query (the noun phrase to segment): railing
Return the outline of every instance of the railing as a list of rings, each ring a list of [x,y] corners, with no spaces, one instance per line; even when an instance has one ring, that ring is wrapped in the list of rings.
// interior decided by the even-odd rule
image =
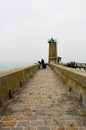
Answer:
[[[86,63],[78,63],[74,62],[70,62],[64,65],[72,68],[77,68],[86,70]]]
[[[86,63],[76,63],[77,68],[82,69],[82,67],[85,71],[86,69]]]
[[[5,99],[10,98],[12,97],[15,92],[16,91],[20,88],[18,87],[22,87],[27,80],[39,67],[39,65],[37,64],[27,67],[25,67],[17,69],[9,70],[10,71],[5,71],[0,73],[0,106],[2,104]]]
[[[71,68],[59,65],[53,64],[49,64],[49,65],[60,77],[69,89],[69,91],[74,93],[75,96],[79,99],[82,104],[86,107],[86,72],[84,71]]]

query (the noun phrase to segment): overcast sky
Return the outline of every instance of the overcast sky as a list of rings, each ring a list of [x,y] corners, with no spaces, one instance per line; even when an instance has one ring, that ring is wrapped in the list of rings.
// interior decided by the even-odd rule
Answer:
[[[44,58],[47,63],[48,59],[48,45],[47,41],[52,37],[58,40],[58,55],[62,57],[62,62],[76,61],[77,62],[85,62],[86,64],[86,0],[0,0],[0,64],[11,63],[18,64],[22,63],[20,64],[26,63],[26,64],[30,63],[34,63],[42,59],[40,58]]]

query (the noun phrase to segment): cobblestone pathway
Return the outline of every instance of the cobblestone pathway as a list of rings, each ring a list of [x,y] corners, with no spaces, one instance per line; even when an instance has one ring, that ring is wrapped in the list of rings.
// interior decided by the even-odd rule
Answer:
[[[5,107],[0,108],[0,130],[86,130],[86,109],[82,107],[80,103],[73,97],[73,94],[71,94],[61,81],[59,77],[48,67],[47,68],[46,70],[42,69],[38,71],[29,79],[28,78],[28,83],[17,92],[12,99],[8,99],[8,100],[4,106]]]

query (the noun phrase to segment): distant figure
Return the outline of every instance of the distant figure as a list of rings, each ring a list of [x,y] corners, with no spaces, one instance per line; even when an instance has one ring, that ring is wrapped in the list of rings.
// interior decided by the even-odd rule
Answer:
[[[39,64],[42,64],[40,63],[42,62],[38,61]]]
[[[45,69],[46,67],[46,63],[45,65],[43,58],[41,61],[42,68]]]
[[[41,62],[39,61],[38,60],[39,66],[40,64],[39,69],[42,68]]]
[[[42,58],[41,62],[42,66],[44,64],[44,60]]]

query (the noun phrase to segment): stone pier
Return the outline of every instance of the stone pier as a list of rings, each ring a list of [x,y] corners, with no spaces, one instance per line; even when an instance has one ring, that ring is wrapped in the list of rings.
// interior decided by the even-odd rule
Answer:
[[[41,69],[39,70],[27,80],[27,82],[24,86],[19,88],[18,90],[11,99],[8,99],[0,108],[0,130],[86,130],[86,107],[85,109],[82,105],[74,96],[69,90],[62,82],[59,76],[58,76],[48,67],[45,69]]]

